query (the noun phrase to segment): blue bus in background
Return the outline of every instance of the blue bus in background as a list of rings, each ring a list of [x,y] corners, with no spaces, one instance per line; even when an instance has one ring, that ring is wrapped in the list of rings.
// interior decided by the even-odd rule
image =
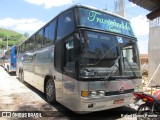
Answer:
[[[17,46],[12,46],[10,49],[4,52],[3,61],[3,66],[7,71],[8,73],[12,72],[16,72],[16,68],[17,56]]]
[[[0,66],[3,66],[3,62],[4,50],[2,48],[0,51]]]

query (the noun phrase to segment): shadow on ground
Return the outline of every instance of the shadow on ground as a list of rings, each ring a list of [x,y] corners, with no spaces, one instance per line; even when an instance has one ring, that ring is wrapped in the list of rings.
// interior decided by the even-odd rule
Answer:
[[[16,72],[12,72],[8,74],[11,76],[16,76]]]

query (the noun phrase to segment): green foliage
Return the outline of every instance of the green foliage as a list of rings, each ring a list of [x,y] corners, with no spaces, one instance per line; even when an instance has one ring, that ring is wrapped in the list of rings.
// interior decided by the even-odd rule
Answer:
[[[1,28],[0,29],[0,48],[3,48],[7,46],[7,38],[8,40],[8,46],[17,45],[24,41],[26,38],[25,36],[19,33],[14,31]]]
[[[3,29],[5,28],[0,28],[0,35],[8,36],[9,37],[18,35],[22,35],[19,33],[11,30]]]

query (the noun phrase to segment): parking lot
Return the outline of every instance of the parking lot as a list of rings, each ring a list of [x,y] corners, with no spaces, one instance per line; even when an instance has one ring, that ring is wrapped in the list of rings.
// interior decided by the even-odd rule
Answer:
[[[0,67],[0,107],[1,115],[0,119],[4,120],[21,119],[30,119],[47,119],[45,120],[54,119],[65,119],[69,120],[74,119],[98,119],[105,119],[103,120],[110,119],[116,119],[120,120],[131,119],[135,119],[137,118],[129,117],[122,117],[120,116],[128,115],[132,114],[133,116],[135,114],[136,110],[131,107],[122,107],[114,109],[91,113],[83,115],[79,115],[69,110],[60,104],[58,103],[54,104],[50,104],[46,102],[45,95],[31,86],[27,84],[28,83],[23,84],[18,80],[16,75],[14,74],[10,74],[10,75],[3,69],[5,68]],[[2,117],[2,112],[16,112],[21,113],[17,118],[17,116],[12,114],[12,117]],[[27,118],[27,116],[23,116],[22,112],[23,113],[25,113],[24,115],[29,112],[34,113],[40,112],[42,114],[38,114],[38,116],[30,116],[30,118]]]

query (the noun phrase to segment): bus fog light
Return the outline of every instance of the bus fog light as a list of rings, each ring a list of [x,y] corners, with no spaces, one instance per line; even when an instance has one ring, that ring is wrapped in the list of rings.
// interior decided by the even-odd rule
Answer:
[[[105,91],[99,91],[99,95],[102,96],[106,95],[105,94]]]

